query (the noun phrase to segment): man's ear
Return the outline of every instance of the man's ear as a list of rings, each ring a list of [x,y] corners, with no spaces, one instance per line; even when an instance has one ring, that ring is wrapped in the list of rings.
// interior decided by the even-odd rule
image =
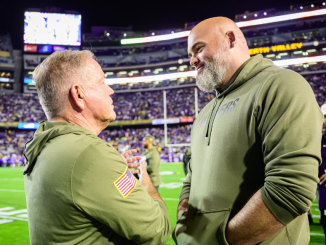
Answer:
[[[85,108],[85,92],[81,85],[77,84],[73,84],[70,89],[71,100],[71,103],[73,103],[73,105],[71,105],[77,109],[82,110],[86,109]]]
[[[226,37],[227,37],[229,42],[230,48],[234,48],[236,44],[236,37],[233,31],[229,31],[226,33]]]

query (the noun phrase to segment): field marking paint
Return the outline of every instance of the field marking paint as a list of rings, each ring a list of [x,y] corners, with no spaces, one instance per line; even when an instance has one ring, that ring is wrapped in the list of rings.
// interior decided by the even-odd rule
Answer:
[[[10,219],[14,220],[27,221],[29,220],[27,219],[15,217],[10,217]],[[8,216],[4,216],[0,215],[0,218],[8,218]]]
[[[320,218],[320,215],[312,215],[313,218]]]
[[[169,171],[164,171],[160,172],[160,175],[173,175],[177,172]]]
[[[183,183],[181,182],[173,182],[171,183],[163,183],[158,187],[163,188],[174,189],[179,188],[183,186]]]
[[[13,192],[26,192],[24,190],[20,190],[8,189],[0,189],[0,191]]]
[[[27,213],[27,209],[21,209],[23,210],[19,210],[8,212],[0,212],[0,215],[9,215],[7,216],[14,215],[23,213]]]
[[[12,210],[16,208],[12,207],[6,207],[4,208],[0,208],[0,212],[3,211]]]
[[[315,236],[325,236],[325,234],[315,233],[310,233],[310,235]]]
[[[163,198],[163,200],[172,201],[179,201],[179,199],[175,198]]]
[[[318,204],[313,203],[312,206],[318,206]]]
[[[14,220],[0,219],[0,224],[4,224],[9,223],[14,221]]]
[[[26,218],[28,218],[28,214],[20,214],[22,215],[18,215],[17,217]]]
[[[3,207],[5,208],[0,208],[0,225],[2,220],[1,218],[3,218],[7,220],[12,220],[12,221],[16,220],[23,221],[28,221],[27,217],[28,219],[27,209],[22,209],[13,211],[5,212],[2,211],[6,211],[16,209],[13,207]],[[17,215],[16,217],[14,216]],[[6,223],[8,223],[7,221]]]

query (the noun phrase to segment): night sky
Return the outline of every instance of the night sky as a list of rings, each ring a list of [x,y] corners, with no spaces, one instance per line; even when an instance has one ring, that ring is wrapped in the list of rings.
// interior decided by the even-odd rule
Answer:
[[[137,0],[129,1],[123,0],[113,1],[109,1],[90,0],[86,1],[58,0],[44,0],[40,1],[34,0],[26,0],[22,1],[12,0],[1,0],[0,5],[0,33],[10,33],[12,40],[14,49],[22,49],[23,35],[24,11],[29,8],[59,7],[62,11],[69,10],[74,10],[82,13],[82,33],[86,33],[91,32],[91,26],[132,26],[134,31],[143,31],[176,28],[182,28],[186,22],[194,22],[203,20],[210,17],[219,16],[225,16],[234,19],[235,15],[243,13],[246,11],[255,11],[273,8],[277,10],[289,10],[291,4],[304,3],[310,2],[306,0],[264,0],[260,1],[238,0],[221,0],[217,1],[199,0],[195,1],[177,0],[154,0],[150,1],[146,0]]]

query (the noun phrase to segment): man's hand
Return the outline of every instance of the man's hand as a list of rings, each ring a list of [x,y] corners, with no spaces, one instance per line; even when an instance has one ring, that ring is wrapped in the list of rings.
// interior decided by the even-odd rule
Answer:
[[[320,179],[320,183],[318,184],[323,185],[326,180],[326,170],[324,170],[324,174],[318,179]]]
[[[154,200],[158,200],[164,203],[163,199],[162,199],[157,191],[153,185],[147,172],[147,166],[146,161],[141,161],[140,166],[140,178],[139,180],[142,185],[147,192],[153,199]]]
[[[189,200],[189,198],[185,198],[187,199],[183,199],[179,204],[177,210],[177,220],[179,220],[182,215],[185,211],[186,207],[187,208]]]
[[[249,245],[258,244],[267,239],[284,228],[283,224],[279,222],[269,210],[263,201],[261,195],[261,189],[255,193],[243,208],[228,222],[225,234],[227,241],[229,245]]]
[[[142,157],[140,156],[135,156],[128,158],[127,157],[138,152],[137,151],[136,149],[132,149],[130,150],[125,152],[121,154],[122,157],[124,161],[127,165],[130,170],[131,168],[131,173],[134,174],[139,172],[139,170],[137,169],[140,165],[140,162],[136,163],[133,162],[141,160]]]

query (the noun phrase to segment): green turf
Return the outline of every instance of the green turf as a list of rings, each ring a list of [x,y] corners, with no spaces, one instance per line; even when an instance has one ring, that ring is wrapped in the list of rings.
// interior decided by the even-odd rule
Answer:
[[[25,209],[26,209],[26,202],[23,190],[24,190],[23,177],[21,173],[21,168],[0,168],[0,240],[0,244],[10,245],[17,244],[22,245],[29,244],[28,227]],[[161,164],[161,172],[165,173],[162,177],[162,181],[163,183],[159,190],[160,194],[164,199],[168,207],[170,219],[171,219],[172,229],[176,221],[176,212],[178,201],[178,197],[181,189],[181,185],[184,177],[183,169],[181,164]],[[319,215],[318,206],[315,200],[312,207],[312,214],[314,217],[314,224],[310,228],[312,234],[311,237],[310,245],[325,245],[325,239],[322,228],[319,224],[319,220],[318,215]],[[174,243],[171,237],[165,245],[173,245]],[[1,224],[4,220],[10,220],[10,219],[15,221],[9,223]],[[19,211],[20,212],[12,215],[6,215],[6,213],[11,212]],[[1,208],[12,207],[12,210],[1,210]]]

